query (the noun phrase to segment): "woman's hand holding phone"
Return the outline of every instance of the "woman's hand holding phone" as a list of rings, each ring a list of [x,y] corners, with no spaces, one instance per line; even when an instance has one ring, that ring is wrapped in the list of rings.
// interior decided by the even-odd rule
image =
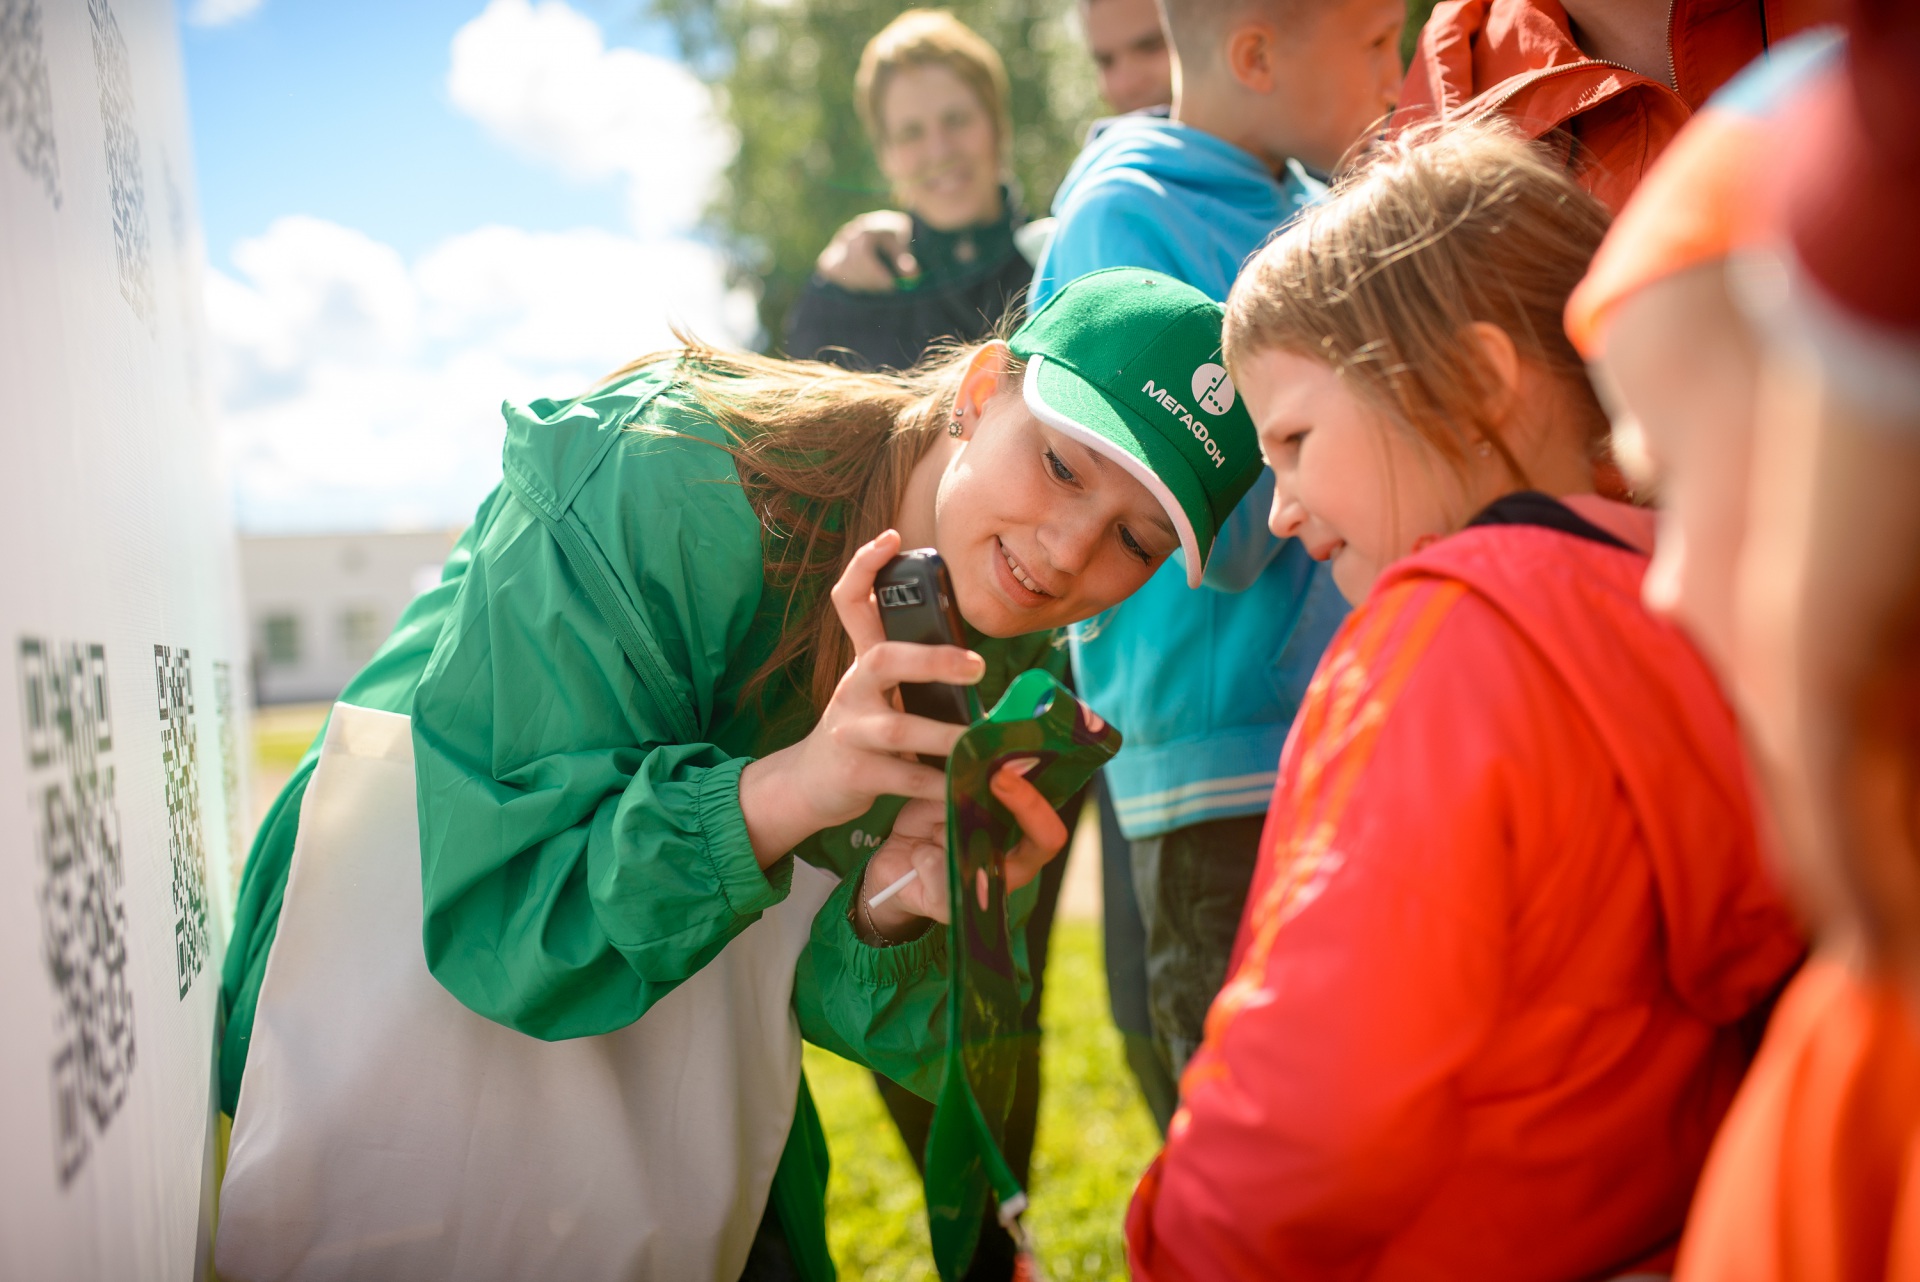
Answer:
[[[897,687],[904,682],[974,685],[984,674],[984,660],[964,647],[887,642],[873,590],[876,575],[900,549],[900,535],[889,529],[856,553],[830,594],[856,656],[813,730],[802,741],[749,764],[740,778],[740,803],[755,854],[762,867],[770,866],[808,836],[863,815],[881,795],[900,796],[938,809],[940,864],[874,911],[874,927],[889,938],[912,917],[946,920],[944,860],[944,773],[915,759],[948,756],[966,727],[907,714],[898,706]],[[1003,770],[993,781],[996,794],[1021,822],[1024,838],[1006,862],[1009,886],[1022,885],[1065,846],[1066,829],[1044,797],[1022,777]],[[912,852],[929,844],[910,831],[886,864],[894,873],[884,881],[871,860],[863,902],[914,866]],[[916,830],[928,821],[915,817]]]
[[[893,694],[901,682],[939,682],[968,686],[980,680],[986,667],[980,656],[960,647],[915,645],[885,640],[873,591],[874,576],[899,549],[899,535],[889,530],[857,552],[831,592],[833,604],[852,641],[855,656],[814,729],[798,743],[748,765],[740,781],[741,804],[757,859],[766,867],[813,833],[851,820],[868,811],[879,796],[890,795],[936,801],[944,798],[944,773],[914,760],[917,754],[946,757],[965,728],[904,713]]]

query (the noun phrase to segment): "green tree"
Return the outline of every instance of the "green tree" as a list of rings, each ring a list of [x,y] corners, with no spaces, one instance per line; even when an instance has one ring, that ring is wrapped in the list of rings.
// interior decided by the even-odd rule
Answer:
[[[1419,32],[1435,6],[1436,0],[1407,0],[1407,15],[1401,43],[1401,53],[1403,65],[1410,63]]]
[[[808,279],[814,261],[835,230],[851,216],[892,203],[852,104],[854,75],[863,47],[888,21],[914,5],[896,0],[653,0],[655,11],[671,23],[691,64],[712,84],[740,145],[708,221],[732,256],[738,278],[759,288],[759,316],[770,346],[776,346],[788,312]],[[1019,198],[1030,217],[1043,214],[1100,105],[1071,0],[955,0],[946,7],[999,49],[1008,69],[1014,130],[1013,167]]]

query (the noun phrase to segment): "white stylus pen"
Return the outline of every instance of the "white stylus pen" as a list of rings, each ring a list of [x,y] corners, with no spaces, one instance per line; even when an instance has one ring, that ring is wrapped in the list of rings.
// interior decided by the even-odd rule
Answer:
[[[867,901],[867,906],[870,910],[881,905],[902,891],[919,877],[919,870],[914,868],[905,873],[895,881],[877,893]]]

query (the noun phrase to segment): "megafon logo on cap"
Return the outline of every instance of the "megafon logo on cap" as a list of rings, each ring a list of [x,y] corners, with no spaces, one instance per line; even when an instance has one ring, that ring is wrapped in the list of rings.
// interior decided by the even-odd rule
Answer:
[[[1166,388],[1157,386],[1153,379],[1149,377],[1142,388],[1142,393],[1163,408],[1191,433],[1218,469],[1226,462],[1221,447],[1211,436],[1205,423],[1197,420],[1187,408]],[[1228,412],[1234,401],[1234,389],[1226,371],[1220,366],[1208,363],[1196,370],[1192,383],[1194,397],[1206,411],[1217,416]]]
[[[1221,365],[1207,362],[1198,367],[1194,373],[1191,386],[1193,395],[1200,408],[1215,416],[1223,415],[1231,409],[1235,401],[1235,389],[1228,373]]]

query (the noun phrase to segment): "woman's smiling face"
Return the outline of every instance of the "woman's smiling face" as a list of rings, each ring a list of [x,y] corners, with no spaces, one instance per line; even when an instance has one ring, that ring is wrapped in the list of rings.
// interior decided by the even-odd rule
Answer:
[[[992,116],[976,94],[955,72],[942,65],[904,66],[887,78],[879,106],[881,141],[877,149],[879,165],[907,209],[937,230],[955,230],[992,221],[999,214],[1000,188],[999,141]]]
[[[954,449],[940,478],[934,507],[935,543],[952,576],[960,610],[969,623],[989,636],[1005,637],[1051,629],[1090,618],[1135,593],[1179,545],[1178,534],[1158,501],[1117,463],[1035,418],[1024,404],[1017,379],[1002,377],[988,380],[986,394],[969,403],[968,389],[962,390],[963,441]]]

